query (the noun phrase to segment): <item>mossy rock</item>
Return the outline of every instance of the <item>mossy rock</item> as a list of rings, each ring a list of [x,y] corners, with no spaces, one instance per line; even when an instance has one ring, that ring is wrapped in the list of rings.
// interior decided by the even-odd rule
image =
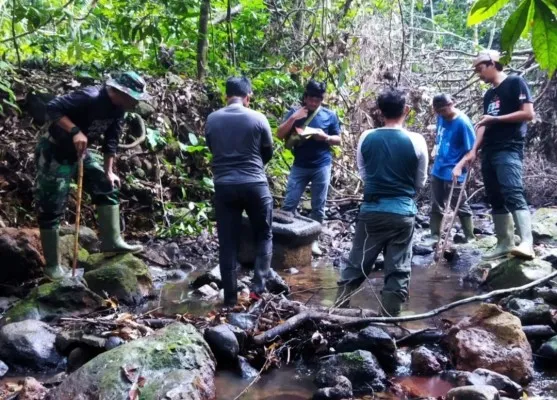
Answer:
[[[152,276],[147,266],[143,261],[131,254],[109,255],[102,253],[99,253],[90,255],[86,264],[86,273],[102,268],[121,266],[125,267],[131,271],[135,275],[137,282],[137,286],[141,295],[146,296],[150,293],[153,286]]]
[[[59,248],[60,253],[61,257],[61,265],[71,270],[73,264],[74,250],[74,237],[71,235],[68,235],[60,237]],[[85,268],[89,258],[89,253],[84,247],[79,247],[78,254],[78,268]]]
[[[170,398],[189,400],[211,400],[215,398],[215,386],[214,382],[215,360],[207,344],[193,326],[179,323],[174,323],[150,336],[136,340],[99,355],[69,376],[64,382],[48,394],[47,400],[71,399],[78,398],[83,400],[104,399],[128,399],[131,384],[122,372],[123,368],[136,368],[136,373],[145,378],[145,384],[141,390],[141,400],[151,400]]]
[[[20,301],[6,313],[2,321],[3,324],[31,319],[46,321],[51,321],[61,317],[71,317],[91,313],[103,305],[103,299],[90,290],[81,278],[65,278],[65,279],[42,285],[32,290],[26,298]]]
[[[494,289],[503,289],[521,286],[542,278],[552,273],[553,269],[551,263],[538,259],[527,261],[512,257],[496,263],[495,262],[485,263],[494,266],[488,273],[486,281],[487,285]]]
[[[532,233],[536,243],[557,243],[557,208],[539,208],[534,214],[532,218]]]
[[[127,304],[138,304],[143,297],[140,292],[137,278],[133,271],[124,265],[113,265],[104,267],[85,273],[84,278],[91,289],[100,296],[105,296],[105,292],[109,297],[114,297],[120,301]]]

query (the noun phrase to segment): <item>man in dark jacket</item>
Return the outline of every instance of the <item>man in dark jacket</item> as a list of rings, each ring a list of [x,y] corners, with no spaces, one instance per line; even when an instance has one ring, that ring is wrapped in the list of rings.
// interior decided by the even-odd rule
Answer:
[[[256,253],[254,283],[252,296],[256,297],[265,291],[265,281],[270,269],[272,254],[272,209],[273,201],[263,167],[271,158],[273,153],[271,128],[267,119],[263,114],[248,108],[252,92],[250,81],[244,77],[230,77],[226,83],[227,106],[210,114],[207,120],[205,129],[207,144],[213,155],[212,165],[215,188],[215,206],[219,244],[219,254],[220,268],[224,291],[224,305],[232,307],[237,303],[237,289],[236,266],[243,210],[247,212],[252,228],[256,244]]]
[[[54,279],[62,277],[65,273],[60,264],[59,237],[59,223],[66,209],[71,180],[76,176],[78,159],[83,159],[84,173],[83,180],[84,188],[91,196],[93,203],[97,206],[101,251],[106,252],[138,252],[142,250],[141,246],[127,244],[122,238],[120,232],[118,189],[120,181],[113,171],[113,166],[125,111],[133,109],[139,101],[147,98],[144,80],[134,72],[126,72],[114,79],[110,79],[102,87],[88,87],[54,99],[47,104],[47,111],[52,122],[47,133],[40,139],[35,152],[37,172],[34,191],[37,206],[41,240],[46,263],[45,274]],[[87,144],[97,139],[104,133],[104,139],[102,148],[104,155],[104,168],[100,166],[98,157],[87,150]]]

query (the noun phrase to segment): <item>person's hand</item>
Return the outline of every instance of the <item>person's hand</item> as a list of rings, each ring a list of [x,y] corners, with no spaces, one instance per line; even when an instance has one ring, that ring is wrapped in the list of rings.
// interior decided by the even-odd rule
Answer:
[[[455,182],[459,179],[462,174],[463,167],[461,163],[459,163],[453,168],[452,173],[452,177]]]
[[[299,120],[307,117],[308,115],[308,110],[306,107],[302,107],[292,114],[291,118],[292,118],[295,120]]]
[[[115,186],[119,188],[120,186],[120,179],[116,174],[111,171],[106,173],[106,177],[110,183],[113,189]]]
[[[321,130],[319,133],[316,133],[312,135],[313,138],[318,141],[329,141],[331,137]]]
[[[81,132],[80,132],[73,136],[73,142],[77,152],[78,158],[82,158],[86,150],[88,141],[86,135]]]
[[[496,122],[497,122],[498,118],[495,116],[488,115],[484,115],[480,120],[475,126],[475,128],[476,130],[481,127],[490,125]]]

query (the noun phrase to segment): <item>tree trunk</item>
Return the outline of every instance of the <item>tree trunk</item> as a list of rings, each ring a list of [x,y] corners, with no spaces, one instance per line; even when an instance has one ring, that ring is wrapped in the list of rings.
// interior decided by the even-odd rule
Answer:
[[[208,23],[209,25],[210,0],[202,0],[200,6],[200,11],[198,33],[197,56],[197,76],[198,80],[202,80],[205,78],[207,71],[207,63],[208,41]]]

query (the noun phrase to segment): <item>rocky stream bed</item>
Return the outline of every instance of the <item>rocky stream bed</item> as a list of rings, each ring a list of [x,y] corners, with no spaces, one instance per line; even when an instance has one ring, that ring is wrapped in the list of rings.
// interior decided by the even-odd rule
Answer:
[[[498,399],[502,398],[557,399],[557,282],[552,280],[509,296],[495,296],[484,302],[472,302],[425,319],[398,323],[376,322],[377,294],[382,285],[381,261],[352,302],[352,309],[332,309],[340,260],[349,251],[355,209],[330,213],[320,237],[328,255],[309,264],[278,268],[269,285],[270,293],[258,302],[247,298],[251,270],[242,268],[239,273],[240,303],[233,311],[220,308],[221,284],[217,263],[217,244],[211,236],[171,241],[149,240],[145,254],[110,257],[99,253],[95,231],[81,227],[78,275],[53,283],[44,278],[37,230],[0,228],[0,399],[84,399],[251,399],[256,400],[335,399]],[[537,259],[528,263],[512,259],[491,263],[480,263],[481,252],[495,244],[486,207],[480,204],[474,206],[479,240],[470,244],[456,244],[439,268],[433,268],[433,251],[420,240],[429,227],[426,216],[417,218],[410,297],[403,310],[421,314],[453,302],[493,290],[525,285],[553,273],[557,263],[557,209],[537,209],[533,217]],[[70,225],[63,230],[64,265],[71,265],[73,231]],[[459,232],[455,230],[455,243],[461,242]]]

